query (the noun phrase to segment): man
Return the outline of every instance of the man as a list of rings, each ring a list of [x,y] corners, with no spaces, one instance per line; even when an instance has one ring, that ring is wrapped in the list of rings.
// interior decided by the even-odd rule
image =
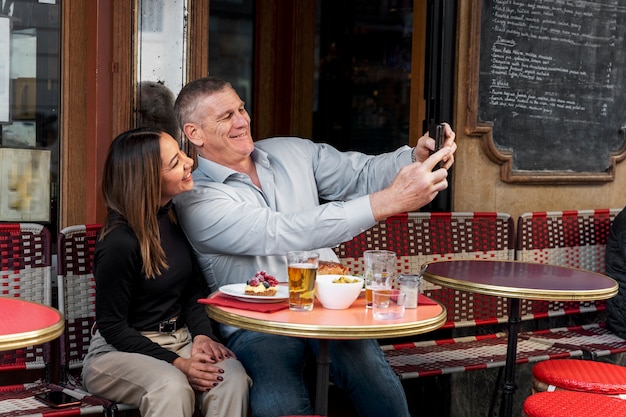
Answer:
[[[181,91],[176,101],[175,110],[182,131],[198,152],[198,167],[194,174],[195,189],[175,200],[181,224],[196,253],[203,272],[212,291],[223,285],[244,282],[263,269],[283,282],[287,280],[286,253],[290,250],[319,250],[321,259],[338,260],[330,247],[350,239],[391,215],[419,209],[447,187],[447,169],[451,167],[456,146],[454,132],[446,124],[444,148],[429,157],[429,148],[434,148],[434,140],[426,135],[421,137],[416,148],[403,147],[394,152],[376,156],[352,152],[343,153],[327,145],[299,138],[274,138],[253,142],[250,132],[250,118],[241,99],[228,82],[209,77],[190,82]],[[236,355],[254,381],[250,394],[253,417],[314,414],[304,377],[305,363],[317,354],[317,340],[278,336],[221,326],[225,343]],[[403,389],[375,340],[330,342],[331,377],[336,385],[347,392],[360,416],[409,416]],[[444,169],[432,170],[442,160]],[[320,199],[331,202],[320,205]]]

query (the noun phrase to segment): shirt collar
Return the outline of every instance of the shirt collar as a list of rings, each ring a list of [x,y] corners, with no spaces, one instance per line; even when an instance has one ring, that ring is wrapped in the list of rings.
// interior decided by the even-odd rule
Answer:
[[[223,183],[231,176],[234,175],[239,174],[239,172],[210,160],[206,159],[199,155],[198,156],[198,165],[197,169],[213,181]],[[265,167],[269,167],[269,162],[268,155],[266,152],[255,147],[251,154],[254,163]]]

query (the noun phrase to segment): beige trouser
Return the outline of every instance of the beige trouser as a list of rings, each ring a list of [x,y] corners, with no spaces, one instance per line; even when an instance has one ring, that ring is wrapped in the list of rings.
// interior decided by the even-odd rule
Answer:
[[[90,393],[104,397],[111,400],[137,406],[144,417],[153,416],[192,416],[196,402],[196,394],[189,384],[185,374],[169,363],[143,354],[120,352],[109,345],[97,331],[90,345],[90,354],[87,356],[83,370],[83,384]],[[230,358],[216,364],[224,369],[223,380],[214,388],[207,392],[198,394],[198,398],[202,415],[206,417],[246,417],[248,413],[248,391],[251,381],[240,362]],[[189,358],[191,350],[191,337],[187,329],[183,328],[171,334],[160,334],[156,332],[142,332],[148,338],[183,357]]]

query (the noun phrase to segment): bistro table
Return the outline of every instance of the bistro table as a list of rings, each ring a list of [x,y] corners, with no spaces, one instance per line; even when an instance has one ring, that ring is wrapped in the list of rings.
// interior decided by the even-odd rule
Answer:
[[[317,360],[317,378],[315,408],[316,414],[326,416],[328,405],[329,359],[328,340],[403,337],[432,331],[442,326],[446,320],[446,309],[440,304],[420,305],[415,309],[407,309],[403,318],[395,320],[378,320],[373,318],[371,309],[366,309],[364,297],[359,297],[350,308],[343,310],[324,309],[316,300],[314,308],[311,312],[292,311],[287,308],[269,313],[226,307],[208,304],[206,308],[209,316],[218,322],[249,330],[287,336],[319,339],[319,350]],[[222,294],[218,291],[209,298]]]
[[[514,261],[457,259],[457,260],[436,261],[428,262],[424,279],[432,283],[464,291],[509,298],[507,352],[505,366],[505,379],[502,389],[503,394],[502,415],[508,417],[512,415],[513,397],[517,387],[515,383],[515,370],[518,334],[520,319],[520,299],[566,301],[579,301],[598,300],[610,298],[617,294],[618,288],[616,281],[602,274],[573,268],[544,264]]]
[[[0,296],[0,331],[0,351],[16,349],[43,343],[50,341],[60,336],[64,330],[64,316],[55,308],[39,303],[16,298]]]

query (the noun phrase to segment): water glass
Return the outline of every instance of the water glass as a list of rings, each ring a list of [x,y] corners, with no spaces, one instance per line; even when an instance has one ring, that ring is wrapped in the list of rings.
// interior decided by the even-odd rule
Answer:
[[[385,250],[368,250],[364,252],[364,264],[365,262],[364,274],[366,294],[366,307],[371,308],[372,304],[372,290],[375,288],[391,288],[392,281],[396,267],[396,252]]]
[[[398,290],[385,288],[385,289],[378,288],[373,290],[373,303],[372,308],[374,319],[398,319],[404,317],[406,298],[406,294]]]

